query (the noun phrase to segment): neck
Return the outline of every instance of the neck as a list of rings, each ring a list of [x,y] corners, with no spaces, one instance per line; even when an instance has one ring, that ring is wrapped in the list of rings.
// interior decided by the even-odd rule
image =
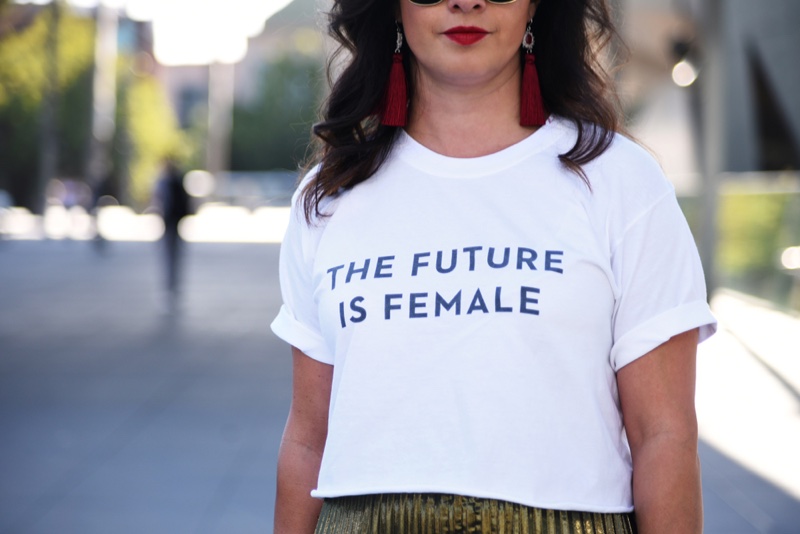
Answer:
[[[443,155],[462,158],[477,157],[497,152],[514,144],[529,136],[536,128],[523,127],[519,125],[520,71],[517,69],[503,76],[499,76],[487,83],[479,84],[454,84],[435,80],[419,72],[415,96],[406,130],[417,141],[428,148]]]

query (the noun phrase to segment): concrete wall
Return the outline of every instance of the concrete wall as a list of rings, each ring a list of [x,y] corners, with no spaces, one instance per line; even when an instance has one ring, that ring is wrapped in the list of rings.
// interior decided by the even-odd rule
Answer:
[[[796,0],[769,0],[761,3],[748,0],[616,0],[626,20],[625,37],[634,44],[632,68],[637,68],[637,53],[650,51],[650,58],[643,61],[651,67],[656,64],[654,50],[659,51],[662,71],[648,87],[649,94],[642,96],[646,106],[663,106],[658,97],[669,83],[663,53],[670,48],[670,31],[681,32],[678,22],[682,16],[689,20],[694,32],[693,55],[701,69],[698,81],[692,89],[699,97],[697,107],[684,120],[691,122],[697,114],[703,133],[700,159],[706,161],[705,170],[715,172],[739,172],[759,170],[761,159],[759,140],[757,99],[752,61],[759,62],[775,99],[775,104],[787,124],[796,152],[800,153],[800,34],[800,3]]]

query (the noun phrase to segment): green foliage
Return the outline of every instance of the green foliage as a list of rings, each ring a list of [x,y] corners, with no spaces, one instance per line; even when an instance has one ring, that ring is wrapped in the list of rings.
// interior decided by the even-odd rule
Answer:
[[[696,241],[699,234],[701,221],[701,205],[700,198],[684,196],[682,197],[678,197],[678,202],[681,209],[694,236]]]
[[[783,269],[780,264],[781,253],[788,247],[800,245],[800,193],[781,193],[757,192],[734,185],[729,185],[723,189],[719,205],[719,235],[717,255],[719,277],[722,285],[769,300],[778,305],[800,310],[800,282],[797,274]]]
[[[0,146],[0,188],[8,188],[23,204],[33,203],[31,183],[37,172],[38,154],[38,133],[40,109],[48,82],[47,38],[53,14],[50,8],[41,12],[30,26],[19,32],[7,34],[0,44],[0,136],[4,141]],[[90,108],[90,97],[94,26],[92,20],[79,18],[64,11],[59,24],[57,54],[57,92],[61,94],[58,105],[57,127],[61,137],[60,155],[61,174],[71,175],[78,174],[83,166],[85,147],[89,133],[88,115]]]
[[[721,270],[731,275],[742,275],[748,273],[760,273],[772,271],[776,266],[776,261],[781,249],[779,242],[781,226],[788,195],[763,193],[761,194],[728,194],[721,197],[719,216],[719,243],[718,256]]]
[[[92,103],[91,98],[93,81],[92,76],[93,69],[90,64],[81,68],[79,75],[73,80],[62,87],[60,94],[60,104],[57,110],[57,119],[59,138],[59,166],[62,174],[66,176],[79,177],[83,174],[87,155],[88,144],[91,136],[91,125]]]
[[[43,90],[47,81],[44,51],[47,37],[50,13],[44,13],[36,19],[34,23],[23,32],[9,34],[0,44],[0,106],[6,107],[13,101],[26,108],[33,108],[41,101]]]
[[[800,193],[772,192],[732,183],[723,185],[718,207],[718,235],[716,256],[718,281],[721,286],[735,289],[771,301],[776,304],[800,311],[800,273],[783,270],[780,264],[781,253],[788,247],[800,245]],[[700,229],[702,203],[699,197],[686,197],[678,199],[695,236]]]
[[[8,34],[0,43],[0,139],[0,188],[10,190],[17,203],[30,207],[36,204],[35,194],[39,147],[39,124],[44,95],[49,82],[47,50],[48,33],[52,23],[53,9],[41,10],[31,25],[15,33]],[[133,74],[133,57],[120,56],[118,64],[118,92],[117,121],[112,157],[114,163],[111,192],[141,208],[147,202],[162,159],[168,155],[180,155],[186,151],[174,115],[157,80],[151,76]],[[56,130],[58,134],[59,164],[58,175],[84,180],[91,134],[94,46],[95,24],[92,19],[75,15],[62,5],[58,29]]]
[[[125,166],[125,158],[116,158],[117,173],[127,171],[128,185],[127,194],[128,198],[136,207],[143,207],[148,202],[163,161],[167,156],[180,155],[181,138],[177,125],[177,120],[160,84],[156,79],[148,75],[134,77],[120,87],[117,112],[117,134],[115,138],[115,154],[128,152],[127,168],[120,168]]]
[[[310,128],[315,119],[321,93],[321,64],[316,60],[300,56],[285,56],[265,70],[259,94],[252,104],[236,106],[234,110],[231,155],[231,170],[293,169],[305,158],[310,138]]]
[[[176,154],[178,160],[183,164],[183,168],[192,169],[203,169],[206,165],[206,142],[208,134],[208,112],[207,108],[198,106],[193,112],[187,127],[181,131],[181,141]]]

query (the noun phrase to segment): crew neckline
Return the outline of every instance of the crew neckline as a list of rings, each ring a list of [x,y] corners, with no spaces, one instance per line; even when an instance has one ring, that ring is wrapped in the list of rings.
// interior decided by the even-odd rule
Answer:
[[[404,130],[402,130],[396,146],[398,157],[407,164],[419,170],[438,176],[458,178],[478,177],[496,173],[513,166],[525,159],[549,147],[565,132],[567,127],[563,119],[551,115],[545,124],[530,135],[516,143],[497,152],[482,156],[465,158],[446,156],[430,149],[418,142]]]

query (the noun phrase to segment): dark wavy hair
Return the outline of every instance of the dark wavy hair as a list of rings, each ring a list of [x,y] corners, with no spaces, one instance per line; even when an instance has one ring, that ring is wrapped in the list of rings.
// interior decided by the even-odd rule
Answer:
[[[376,172],[388,156],[400,129],[380,124],[380,109],[387,87],[396,35],[395,0],[335,0],[329,15],[329,33],[339,46],[328,62],[328,77],[332,85],[331,92],[322,110],[322,120],[313,126],[316,143],[311,165],[319,164],[318,172],[301,193],[306,220],[320,214],[320,202],[366,180]],[[577,141],[569,151],[559,156],[562,163],[589,184],[582,167],[602,154],[611,144],[614,133],[622,129],[610,78],[599,60],[599,54],[617,35],[607,0],[539,0],[532,29],[536,39],[536,64],[544,103],[548,112],[572,121],[577,129]],[[409,101],[414,102],[414,74],[410,50],[405,46],[404,59]]]

